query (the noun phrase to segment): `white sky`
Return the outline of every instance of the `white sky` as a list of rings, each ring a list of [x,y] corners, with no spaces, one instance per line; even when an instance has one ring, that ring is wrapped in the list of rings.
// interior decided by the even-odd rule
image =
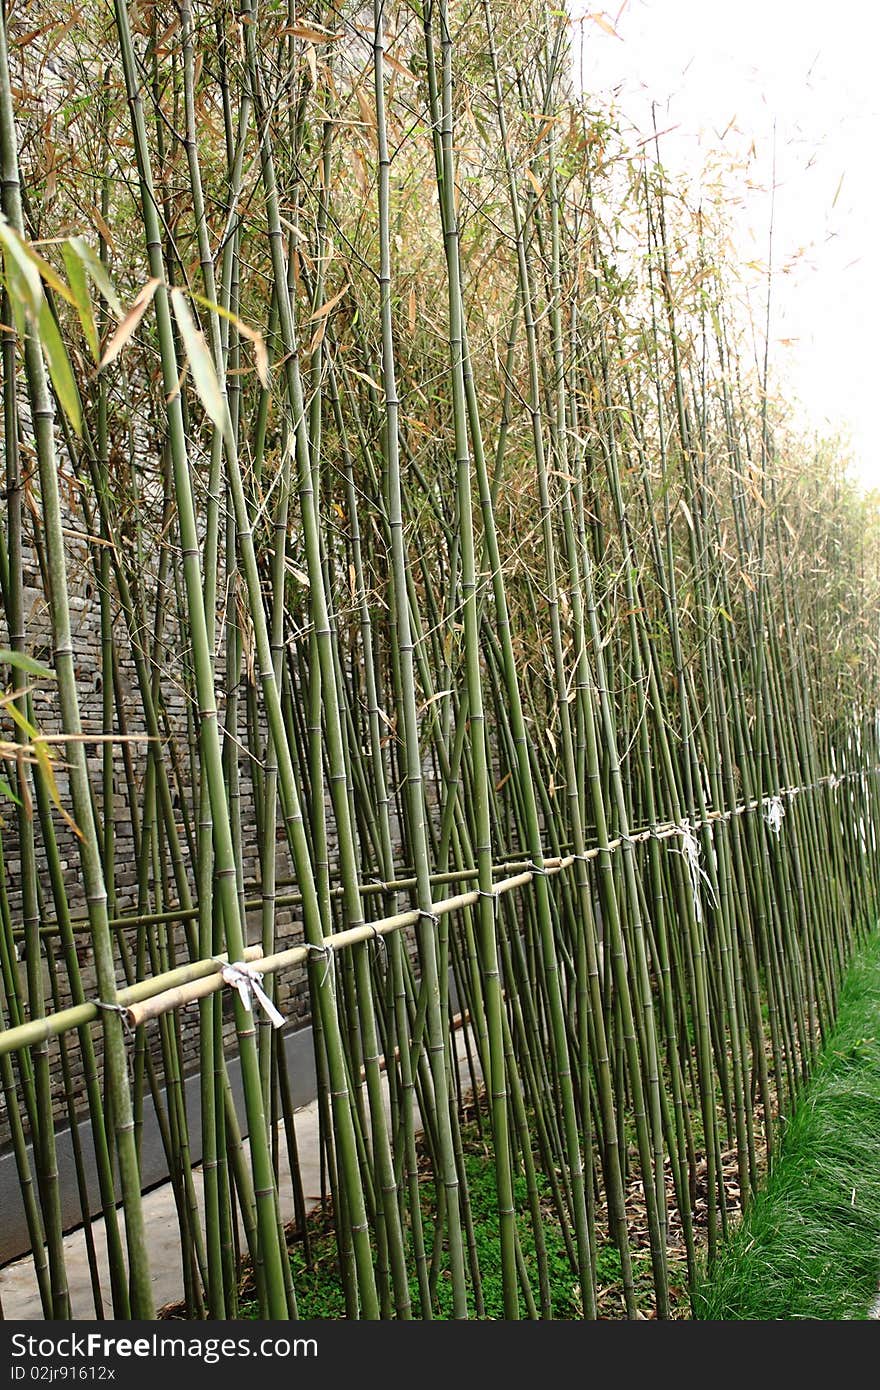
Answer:
[[[660,140],[664,165],[697,178],[707,156],[719,150],[733,161],[748,157],[748,166],[730,178],[730,200],[742,200],[738,238],[743,262],[767,259],[774,120],[776,128],[776,189],[771,357],[776,379],[800,399],[806,423],[819,430],[844,426],[852,438],[855,469],[867,485],[880,487],[880,347],[880,79],[880,9],[870,0],[734,0],[632,0],[610,11],[572,0],[571,13],[584,16],[582,46],[575,25],[576,60],[585,92],[615,96],[618,109],[644,137],[652,131],[651,102],[656,100],[658,129],[676,128]]]

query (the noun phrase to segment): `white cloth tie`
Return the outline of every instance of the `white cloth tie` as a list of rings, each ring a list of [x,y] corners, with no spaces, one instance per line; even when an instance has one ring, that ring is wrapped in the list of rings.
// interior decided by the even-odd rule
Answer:
[[[785,815],[785,808],[779,795],[764,800],[764,818],[769,828],[779,837],[781,832],[782,822]]]
[[[682,841],[682,850],[673,851],[682,854],[688,865],[696,921],[701,922],[703,918],[700,889],[700,880],[703,880],[708,890],[713,906],[718,906],[711,880],[700,863],[700,846],[691,823],[686,818],[679,823],[677,829]]]
[[[244,1007],[248,1012],[252,1012],[252,998],[256,997],[274,1028],[281,1028],[284,1024],[285,1020],[262,987],[262,974],[245,961],[225,963],[220,971],[224,982],[237,991]]]

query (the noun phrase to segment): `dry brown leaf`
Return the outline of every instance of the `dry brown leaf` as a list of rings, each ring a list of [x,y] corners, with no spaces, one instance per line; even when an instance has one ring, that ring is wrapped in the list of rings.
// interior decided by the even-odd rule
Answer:
[[[347,279],[345,283],[338,293],[319,307],[309,318],[308,322],[314,322],[327,316],[343,297],[350,286],[350,282]]]
[[[343,32],[325,32],[302,25],[295,25],[283,27],[279,33],[283,36],[290,36],[304,40],[314,44],[326,44],[338,41],[343,36]]]
[[[527,167],[524,171],[526,176],[532,185],[539,199],[542,199],[544,195],[544,188],[531,169]]]
[[[131,308],[122,320],[107,344],[99,365],[99,369],[103,368],[114,360],[133,335],[151,302],[161,282],[158,278],[150,278],[140,291]]]
[[[418,81],[417,76],[391,55],[385,52],[384,57],[384,63],[396,73],[401,76],[412,81]]]

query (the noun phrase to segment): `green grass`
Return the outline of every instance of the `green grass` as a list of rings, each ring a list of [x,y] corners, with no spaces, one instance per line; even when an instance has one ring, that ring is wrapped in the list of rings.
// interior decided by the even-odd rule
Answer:
[[[504,1313],[496,1187],[491,1153],[472,1122],[462,1126],[462,1142],[486,1319],[504,1319]],[[332,1221],[315,1211],[309,1219],[312,1255],[312,1264],[307,1266],[300,1241],[291,1246],[290,1259],[299,1317],[306,1320],[345,1318],[345,1302],[338,1271],[338,1256]],[[550,1185],[539,1173],[538,1182],[542,1198],[543,1229],[553,1319],[571,1320],[583,1317],[580,1285],[570,1265],[558,1216],[549,1199]],[[600,1317],[616,1319],[624,1316],[620,1258],[615,1246],[607,1238],[600,1241],[595,1255]],[[538,1299],[538,1271],[524,1176],[519,1175],[514,1182],[517,1227],[523,1255],[536,1303]],[[650,1256],[646,1251],[636,1251],[632,1260],[636,1303],[647,1318],[653,1316],[654,1295]],[[452,1318],[453,1300],[446,1252],[440,1259],[432,1317],[443,1320]],[[427,1172],[421,1178],[422,1211],[427,1254],[430,1262],[433,1244],[434,1188]],[[411,1268],[410,1289],[414,1317],[421,1317],[416,1277]],[[244,1299],[240,1305],[240,1318],[257,1318],[257,1304]],[[688,1296],[681,1277],[674,1302],[683,1310]],[[470,1316],[477,1315],[472,1294],[469,1300]],[[521,1316],[528,1314],[521,1298]]]
[[[490,1153],[479,1139],[474,1125],[463,1127],[464,1163],[470,1197],[486,1319],[504,1318],[499,1234],[494,1169]],[[332,1225],[315,1212],[310,1219],[312,1264],[307,1266],[300,1242],[291,1248],[291,1265],[300,1319],[345,1318],[345,1299],[339,1278],[337,1247]],[[580,1317],[580,1293],[577,1278],[569,1264],[562,1232],[555,1214],[546,1210],[543,1229],[554,1318],[566,1319]],[[519,1176],[514,1185],[518,1229],[524,1259],[536,1299],[538,1285],[537,1264],[529,1214],[525,1177]],[[445,1252],[437,1276],[433,1316],[440,1319],[452,1318],[452,1290]],[[430,1261],[433,1243],[433,1186],[425,1177],[421,1183],[425,1244]],[[418,1284],[411,1270],[410,1287],[414,1317],[419,1317]],[[242,1302],[240,1317],[258,1317],[257,1306]],[[469,1312],[475,1312],[472,1297]]]
[[[791,1120],[768,1183],[725,1244],[710,1275],[694,1296],[694,1317],[713,1320],[866,1319],[880,1284],[880,932],[875,931],[853,961],[843,987],[837,1023]]]

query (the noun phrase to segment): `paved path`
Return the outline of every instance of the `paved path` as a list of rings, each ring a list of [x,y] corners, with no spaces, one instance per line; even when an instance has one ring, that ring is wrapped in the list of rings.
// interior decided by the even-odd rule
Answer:
[[[142,1200],[154,1301],[157,1308],[183,1300],[184,1292],[177,1211],[170,1182],[145,1194]],[[0,1269],[0,1301],[7,1320],[44,1319],[32,1260],[29,1255]],[[295,1121],[302,1187],[307,1210],[313,1210],[321,1201],[318,1106],[316,1099],[296,1112]],[[92,1320],[95,1315],[84,1231],[81,1227],[63,1238],[73,1320]],[[291,1222],[295,1216],[292,1184],[282,1126],[279,1147],[279,1191],[282,1219]],[[102,1217],[92,1222],[106,1311],[112,1308],[107,1260],[105,1225]],[[193,1168],[193,1183],[200,1210],[203,1214],[202,1170],[200,1165]],[[455,1033],[459,1059],[466,1056],[462,1029]],[[388,1109],[387,1083],[383,1074],[386,1114]]]
[[[153,1295],[157,1307],[182,1300],[184,1292],[177,1210],[170,1182],[144,1195],[142,1200]],[[43,1315],[32,1259],[28,1256],[0,1269],[0,1298],[5,1319],[42,1319]],[[72,1318],[79,1320],[94,1320],[95,1314],[84,1232],[81,1227],[65,1237],[64,1248],[70,1293]],[[304,1196],[309,1211],[321,1201],[320,1185],[317,1100],[296,1113],[296,1129]],[[100,1270],[105,1311],[112,1308],[107,1260],[105,1221],[100,1218],[93,1221],[92,1228]],[[285,1143],[282,1136],[279,1148],[281,1210],[285,1222],[294,1218],[293,1192]],[[201,1165],[193,1168],[193,1184],[200,1211],[203,1215],[203,1188]]]

